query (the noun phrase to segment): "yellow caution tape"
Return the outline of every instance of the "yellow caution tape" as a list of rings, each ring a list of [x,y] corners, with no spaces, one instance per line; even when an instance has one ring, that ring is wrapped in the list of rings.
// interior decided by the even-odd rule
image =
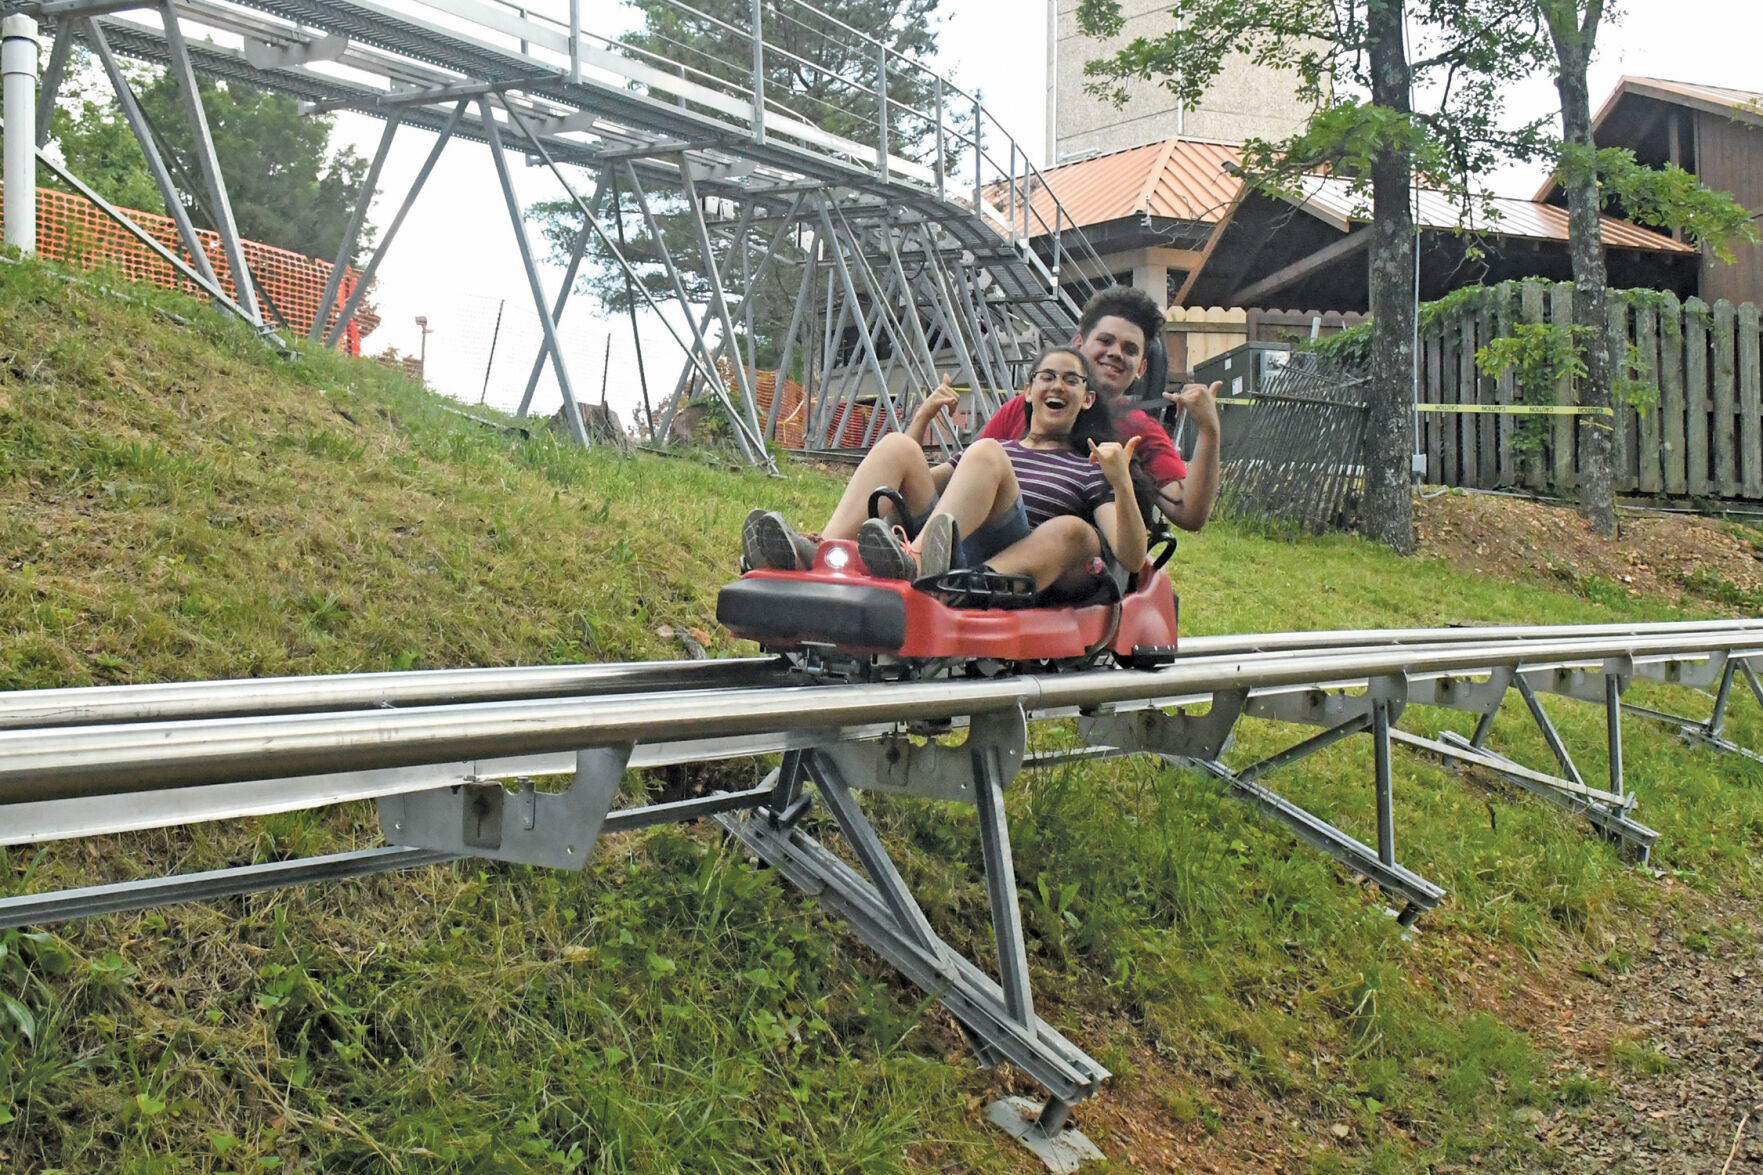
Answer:
[[[1600,407],[1568,405],[1472,404],[1421,403],[1413,406],[1415,411],[1426,412],[1564,416],[1579,415],[1614,416],[1612,407]]]
[[[1472,404],[1421,403],[1410,406],[1416,411],[1446,413],[1567,416],[1576,415],[1614,416],[1613,408],[1569,405]],[[1215,398],[1217,404],[1251,406],[1270,402],[1256,397],[1220,397]]]

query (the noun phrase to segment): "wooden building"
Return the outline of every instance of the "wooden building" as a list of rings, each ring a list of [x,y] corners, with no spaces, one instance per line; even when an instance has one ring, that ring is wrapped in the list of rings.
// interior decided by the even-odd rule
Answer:
[[[1594,139],[1600,147],[1624,147],[1634,152],[1639,162],[1656,167],[1671,162],[1697,175],[1708,187],[1729,193],[1754,214],[1763,215],[1763,93],[1628,75],[1621,80],[1594,119]],[[1722,298],[1735,302],[1763,302],[1763,244],[1735,246],[1733,264],[1721,263],[1710,254],[1702,256],[1694,292],[1709,303]],[[1565,197],[1552,180],[1539,193],[1537,199],[1564,206]]]

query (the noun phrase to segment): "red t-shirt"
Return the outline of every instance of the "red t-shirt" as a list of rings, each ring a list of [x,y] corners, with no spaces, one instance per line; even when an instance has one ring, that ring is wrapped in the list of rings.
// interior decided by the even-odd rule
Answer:
[[[1185,478],[1187,471],[1184,462],[1161,424],[1142,410],[1134,409],[1120,416],[1117,426],[1119,439],[1123,442],[1135,435],[1142,437],[1136,456],[1159,487]],[[1003,404],[987,423],[979,437],[1002,441],[1019,438],[1026,429],[1025,397],[1020,394]]]

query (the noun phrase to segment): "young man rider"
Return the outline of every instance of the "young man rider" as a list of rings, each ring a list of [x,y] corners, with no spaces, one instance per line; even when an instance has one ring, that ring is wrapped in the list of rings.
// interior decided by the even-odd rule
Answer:
[[[1222,385],[1189,383],[1178,392],[1163,392],[1163,397],[1184,409],[1198,432],[1192,463],[1184,463],[1161,424],[1140,409],[1118,413],[1119,440],[1141,436],[1138,456],[1159,487],[1158,506],[1171,523],[1185,530],[1198,531],[1208,519],[1217,495],[1220,433],[1216,396]],[[1120,398],[1147,367],[1147,342],[1163,330],[1164,314],[1152,298],[1136,288],[1116,285],[1097,292],[1084,306],[1073,343],[1090,361],[1098,378],[1097,394],[1102,401],[1118,408]],[[1024,399],[1020,394],[1004,404],[979,435],[1001,441],[1019,436],[1024,429]]]

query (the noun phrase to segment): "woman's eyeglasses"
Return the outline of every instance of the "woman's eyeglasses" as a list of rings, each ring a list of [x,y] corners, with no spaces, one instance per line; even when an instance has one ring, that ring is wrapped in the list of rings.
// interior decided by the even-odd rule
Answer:
[[[1075,389],[1087,385],[1087,379],[1081,374],[1074,372],[1062,372],[1051,369],[1038,369],[1031,374],[1031,382],[1050,386],[1055,383],[1062,383],[1065,387]]]

